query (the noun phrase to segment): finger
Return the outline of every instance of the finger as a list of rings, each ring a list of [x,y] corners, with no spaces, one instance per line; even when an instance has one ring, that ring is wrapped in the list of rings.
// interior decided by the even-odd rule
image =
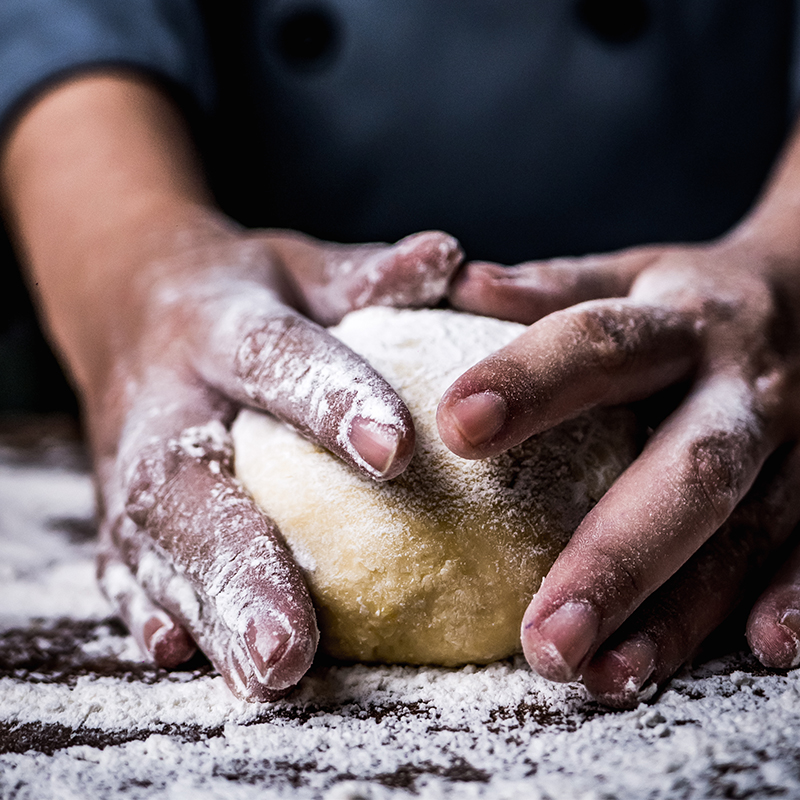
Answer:
[[[753,652],[764,666],[780,669],[790,669],[800,665],[800,546],[789,553],[787,560],[774,579],[755,604],[747,622],[747,639]],[[800,482],[799,478],[794,487],[796,492]]]
[[[102,590],[138,644],[143,654],[158,666],[168,669],[174,668],[190,659],[196,651],[196,647],[187,631],[174,617],[152,602],[135,578],[130,569],[115,553],[108,551],[101,554],[98,559],[98,580]]]
[[[303,300],[302,312],[324,325],[336,324],[349,311],[375,305],[408,308],[428,307],[438,304],[446,295],[453,275],[463,260],[463,252],[454,238],[440,231],[428,231],[409,236],[392,245],[378,244],[345,245],[322,242],[294,233],[270,234],[270,241],[289,277],[294,281],[297,295]]]
[[[554,313],[532,326],[516,340],[467,371],[444,393],[437,417],[441,438],[452,451],[463,458],[481,458],[498,454],[536,434],[576,415],[592,406],[616,404],[641,399],[689,374],[699,357],[701,333],[692,313],[651,306],[627,299],[594,301]]]
[[[237,302],[232,302],[228,291],[224,302],[207,307],[205,319],[193,326],[193,361],[204,379],[234,401],[270,412],[367,475],[382,480],[391,478],[403,471],[413,456],[415,437],[411,415],[391,386],[362,359],[322,328],[282,304],[258,286],[245,286]]]
[[[543,676],[556,680],[574,680],[597,649],[651,593],[668,580],[726,520],[751,485],[774,446],[772,432],[765,429],[760,410],[746,381],[721,376],[698,383],[695,390],[649,441],[641,456],[632,464],[585,519],[549,573],[525,614],[522,633],[523,650],[532,666]]]
[[[510,267],[484,262],[469,262],[453,282],[450,292],[451,303],[456,309],[522,323],[530,324],[558,310],[590,300],[625,296],[639,273],[655,261],[661,252],[660,248],[649,247],[602,255],[595,255],[578,258],[563,258],[526,263]]]
[[[599,702],[616,707],[631,707],[650,696],[694,654],[703,642],[753,590],[761,580],[764,569],[790,536],[800,516],[800,448],[787,453],[783,450],[768,461],[753,488],[728,521],[673,578],[632,617],[620,633],[590,661],[583,674],[585,686]]]
[[[249,700],[275,699],[297,683],[312,663],[318,637],[313,606],[301,575],[274,526],[254,505],[230,471],[230,441],[221,423],[212,423],[182,430],[173,439],[137,449],[139,457],[131,462],[127,514],[147,536],[138,535],[130,526],[119,526],[120,549],[148,597],[181,622],[237,695]]]

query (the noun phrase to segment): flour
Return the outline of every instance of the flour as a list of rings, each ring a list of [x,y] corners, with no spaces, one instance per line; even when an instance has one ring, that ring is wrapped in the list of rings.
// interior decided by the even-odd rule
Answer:
[[[295,695],[264,708],[235,702],[219,677],[195,676],[183,682],[163,679],[151,685],[85,678],[71,688],[24,684],[6,679],[0,682],[2,718],[104,732],[110,744],[103,748],[81,743],[46,756],[34,753],[0,755],[0,794],[17,783],[26,787],[17,797],[39,797],[57,785],[65,797],[178,797],[178,788],[200,797],[386,798],[407,797],[412,789],[421,797],[554,798],[670,798],[724,796],[796,795],[800,788],[795,767],[799,690],[797,677],[755,676],[751,685],[740,686],[720,661],[701,673],[681,678],[662,696],[656,709],[645,706],[626,713],[606,713],[587,702],[578,686],[548,686],[518,661],[462,670],[415,669],[396,667],[316,667]],[[137,741],[132,734],[154,732]]]
[[[9,627],[36,617],[54,617],[66,612],[63,600],[70,597],[69,610],[79,618],[105,616],[110,610],[94,581],[94,500],[92,483],[87,474],[55,468],[14,467],[0,464],[0,592],[0,626]],[[76,542],[75,531],[81,531],[81,538]]]
[[[495,800],[680,800],[715,797],[800,797],[800,670],[783,674],[761,669],[750,656],[734,652],[680,673],[654,702],[626,712],[606,711],[589,700],[579,684],[551,685],[531,673],[522,659],[460,669],[316,665],[291,696],[263,706],[236,701],[218,675],[202,662],[169,674],[144,665],[133,642],[107,615],[108,608],[94,585],[91,541],[74,533],[93,516],[91,482],[85,474],[50,468],[0,466],[0,609],[11,609],[0,627],[0,796],[3,800],[94,799],[305,800],[439,800],[443,798]]]

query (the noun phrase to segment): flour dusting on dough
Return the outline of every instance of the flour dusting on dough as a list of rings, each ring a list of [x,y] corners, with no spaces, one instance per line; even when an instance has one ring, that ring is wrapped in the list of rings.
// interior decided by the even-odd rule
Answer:
[[[519,626],[525,606],[574,529],[634,456],[633,426],[628,411],[605,409],[563,424],[493,459],[466,461],[448,451],[438,436],[435,417],[440,396],[459,374],[524,331],[522,325],[448,311],[371,308],[350,314],[332,333],[369,362],[392,385],[411,410],[417,433],[417,451],[406,472],[381,486],[358,474],[334,457],[266,415],[243,411],[233,428],[237,475],[278,525],[304,571],[319,612],[323,648],[338,657],[368,661],[450,664],[493,661],[519,651]]]

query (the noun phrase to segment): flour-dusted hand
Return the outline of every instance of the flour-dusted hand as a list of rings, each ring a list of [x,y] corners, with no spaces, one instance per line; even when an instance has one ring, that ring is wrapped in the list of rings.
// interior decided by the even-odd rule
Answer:
[[[178,115],[158,91],[140,79],[100,74],[55,87],[24,115],[10,138],[3,161],[4,188],[50,330],[80,391],[98,479],[101,517],[100,582],[144,650],[158,664],[171,667],[187,659],[198,644],[238,696],[252,700],[273,699],[298,682],[311,663],[318,638],[313,606],[300,574],[273,523],[261,513],[234,477],[228,426],[243,404],[273,413],[365,474],[382,481],[403,471],[414,451],[414,431],[409,412],[385,380],[306,314],[326,323],[336,321],[348,310],[370,304],[423,305],[440,301],[462,256],[454,239],[438,232],[416,234],[395,245],[331,245],[289,232],[245,232],[211,204]]]
[[[463,375],[447,392],[438,411],[441,435],[450,448],[467,459],[493,455],[589,407],[642,400],[682,381],[687,387],[681,399],[650,436],[640,456],[583,521],[531,603],[523,622],[522,641],[528,661],[544,676],[558,681],[582,677],[595,696],[612,705],[633,705],[682,664],[710,632],[759,584],[769,558],[788,538],[800,516],[800,457],[794,447],[800,430],[800,194],[800,148],[795,141],[759,209],[728,236],[711,244],[638,248],[616,254],[527,264],[508,270],[489,264],[470,264],[453,288],[453,302],[458,307],[533,324],[521,337]],[[756,654],[768,665],[791,666],[800,662],[800,569],[796,555],[756,606],[747,631]]]

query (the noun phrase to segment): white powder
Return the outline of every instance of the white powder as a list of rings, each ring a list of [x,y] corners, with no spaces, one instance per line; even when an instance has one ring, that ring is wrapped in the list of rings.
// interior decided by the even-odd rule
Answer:
[[[89,476],[56,468],[38,469],[0,464],[0,610],[0,624],[4,629],[34,617],[52,617],[71,612],[78,618],[102,617],[109,612],[108,605],[94,584],[94,541],[70,542],[69,532],[83,529],[90,533],[94,526],[93,489]],[[68,611],[63,605],[69,597]]]
[[[19,800],[48,797],[88,800],[114,798],[280,798],[350,800],[469,798],[537,800],[651,800],[720,797],[800,797],[800,670],[778,675],[759,668],[751,657],[734,653],[681,673],[653,705],[626,712],[607,711],[588,700],[580,685],[550,685],[530,673],[523,660],[457,670],[423,668],[317,665],[290,697],[272,704],[252,705],[237,701],[208,666],[166,674],[143,666],[130,639],[111,622],[101,622],[108,609],[94,586],[90,542],[69,540],[93,512],[89,477],[54,469],[0,467],[0,608],[4,608],[0,642],[0,798]]]

